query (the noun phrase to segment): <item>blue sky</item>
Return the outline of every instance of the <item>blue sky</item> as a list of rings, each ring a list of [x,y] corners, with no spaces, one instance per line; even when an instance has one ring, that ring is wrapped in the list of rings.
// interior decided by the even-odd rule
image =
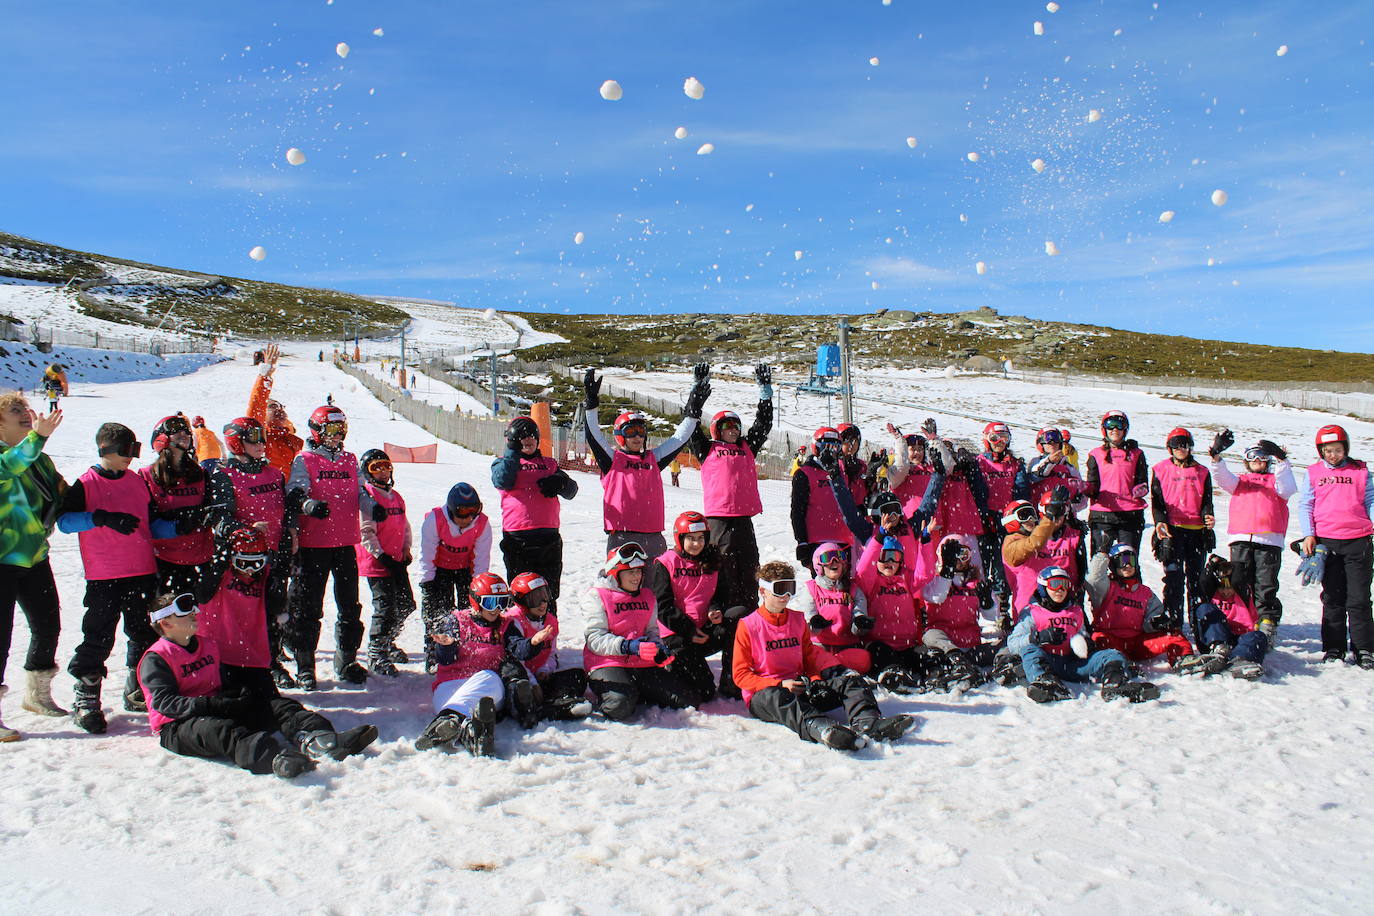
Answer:
[[[1063,1],[1055,14],[1037,2],[938,3],[931,0],[782,0],[567,2],[280,0],[226,4],[80,2],[8,4],[0,146],[0,229],[72,247],[234,276],[513,309],[583,312],[866,312],[881,308],[953,310],[989,305],[1009,313],[1169,333],[1361,351],[1374,349],[1374,104],[1374,18],[1363,3]],[[624,98],[605,102],[597,91],[606,78],[620,81]],[[688,75],[707,87],[700,102],[681,91]],[[294,145],[309,158],[296,168],[283,155]],[[1209,202],[1217,187],[1230,194],[1224,208]],[[262,263],[246,256],[259,243],[269,251]]]

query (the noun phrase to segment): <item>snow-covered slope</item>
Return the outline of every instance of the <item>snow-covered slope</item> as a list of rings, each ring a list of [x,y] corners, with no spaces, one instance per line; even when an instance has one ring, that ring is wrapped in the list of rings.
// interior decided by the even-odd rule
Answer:
[[[699,711],[649,711],[630,723],[547,724],[523,734],[508,722],[498,727],[498,760],[415,752],[412,741],[429,717],[429,680],[414,663],[395,681],[374,680],[363,692],[327,689],[307,698],[344,728],[367,718],[382,730],[374,750],[291,783],[168,754],[147,736],[143,719],[117,709],[115,683],[124,676],[122,636],[110,664],[111,732],[99,738],[20,712],[13,696],[5,703],[6,721],[29,739],[0,747],[0,874],[7,910],[22,912],[160,912],[194,907],[214,912],[755,913],[1285,912],[1363,913],[1374,887],[1365,852],[1374,815],[1371,675],[1345,666],[1318,667],[1317,593],[1295,588],[1290,557],[1283,575],[1284,637],[1263,682],[1185,682],[1161,672],[1162,701],[1140,706],[1106,705],[1086,688],[1071,702],[1039,708],[1019,691],[987,686],[964,696],[882,697],[884,709],[918,715],[920,727],[900,743],[842,756],[742,715],[742,704],[718,701]],[[49,443],[60,470],[74,477],[92,460],[91,438],[100,422],[118,418],[145,436],[157,417],[179,408],[219,424],[243,408],[253,371],[245,358],[177,378],[92,386],[67,402],[68,420]],[[351,448],[430,442],[327,363],[291,359],[279,371],[278,395],[298,422],[330,392],[351,417]],[[565,509],[564,658],[574,664],[583,617],[577,602],[603,555],[597,478],[577,473],[582,492]],[[441,442],[436,466],[398,466],[396,477],[416,519],[459,479],[473,482],[499,520],[486,457]],[[58,534],[52,551],[64,608],[60,664],[78,642],[83,584],[75,538]],[[791,556],[786,483],[764,481],[763,555]],[[687,470],[681,489],[667,488],[669,514],[700,506],[699,479]],[[753,392],[720,382],[707,410],[750,407]],[[1275,409],[1252,420],[1256,429],[1305,429],[1309,419]],[[18,684],[27,634],[21,616],[10,658],[11,684]],[[784,402],[784,418],[804,427],[818,423],[817,412]],[[1027,420],[1041,415],[1043,390],[1021,391]],[[1105,396],[1078,391],[1082,416],[1093,417]],[[326,626],[319,669],[329,671],[332,626]],[[994,407],[1012,416],[1018,395],[1009,388]],[[1143,426],[1172,425],[1169,401]],[[413,619],[401,643],[416,653],[421,637]],[[57,698],[70,701],[69,679],[61,677]],[[1159,567],[1147,560],[1147,580],[1157,584]],[[970,388],[965,408],[988,393]]]

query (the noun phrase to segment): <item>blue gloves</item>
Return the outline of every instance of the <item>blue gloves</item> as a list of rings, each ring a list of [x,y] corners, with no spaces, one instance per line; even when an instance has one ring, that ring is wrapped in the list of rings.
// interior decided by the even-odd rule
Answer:
[[[1312,555],[1303,558],[1296,571],[1303,586],[1309,586],[1322,580],[1324,573],[1324,567],[1329,551],[1325,545],[1318,545]]]

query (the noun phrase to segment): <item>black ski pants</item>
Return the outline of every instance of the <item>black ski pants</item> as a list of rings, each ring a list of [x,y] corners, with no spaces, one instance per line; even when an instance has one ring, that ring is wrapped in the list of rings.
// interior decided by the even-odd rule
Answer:
[[[315,654],[321,630],[326,585],[331,575],[337,614],[335,632],[337,648],[335,660],[336,670],[354,661],[363,636],[356,552],[353,546],[299,548],[296,574],[291,584],[290,601],[296,663],[301,670],[313,671]]]
[[[159,735],[161,746],[178,755],[217,759],[228,758],[238,767],[260,774],[271,772],[272,760],[283,748],[273,734],[283,734],[292,746],[296,745],[295,736],[301,733],[320,730],[333,731],[331,723],[324,717],[306,708],[296,700],[281,696],[273,689],[272,693],[251,692],[254,702],[248,711],[232,718],[221,716],[194,716],[165,725]],[[270,683],[270,676],[264,668],[263,673]]]
[[[1258,619],[1271,619],[1277,624],[1282,618],[1282,605],[1278,596],[1280,571],[1283,551],[1282,547],[1246,542],[1233,542],[1230,546],[1233,585],[1247,588],[1253,597]]]
[[[0,685],[5,684],[5,674],[12,638],[16,603],[25,615],[30,635],[29,646],[24,665],[24,671],[45,671],[56,667],[55,655],[60,632],[60,603],[49,560],[45,558],[30,568],[0,563]]]
[[[717,547],[720,555],[720,567],[714,600],[721,607],[744,606],[757,607],[757,571],[759,564],[759,551],[751,516],[707,517],[710,543]]]
[[[84,602],[86,609],[82,622],[83,640],[78,646],[68,667],[69,674],[78,679],[102,680],[108,673],[105,665],[114,646],[117,628],[122,617],[126,643],[126,663],[128,671],[125,692],[138,690],[137,667],[142,655],[157,639],[149,621],[149,611],[158,584],[155,573],[140,576],[87,581]]]
[[[378,577],[366,577],[372,597],[373,609],[369,639],[369,652],[385,654],[395,640],[409,615],[414,612],[416,605],[411,583],[408,574],[403,574]]]
[[[1189,632],[1196,645],[1198,634],[1194,609],[1202,599],[1200,593],[1200,578],[1210,546],[1215,544],[1215,533],[1209,529],[1192,529],[1169,525],[1172,537],[1160,540],[1155,554],[1164,567],[1162,602],[1175,620],[1185,620],[1184,611],[1189,624]]]
[[[608,718],[619,721],[630,718],[640,703],[670,708],[686,708],[696,703],[693,689],[683,678],[666,669],[657,667],[637,668],[612,666],[598,668],[588,674],[589,686],[599,699],[601,712]]]
[[[1106,517],[1090,512],[1088,523],[1090,542],[1089,558],[1108,551],[1115,543],[1129,544],[1138,556],[1143,534],[1144,526],[1143,511],[1129,522],[1121,517],[1124,513]]]
[[[1321,592],[1322,610],[1321,634],[1323,651],[1345,653],[1347,645],[1347,629],[1350,648],[1360,652],[1374,652],[1374,621],[1371,617],[1371,580],[1374,569],[1374,542],[1367,536],[1353,539],[1318,538],[1318,543],[1327,547],[1329,554],[1325,563]]]
[[[202,567],[198,565],[191,565],[172,563],[161,559],[157,559],[159,593],[178,595],[186,593],[197,595],[202,575]]]
[[[828,724],[827,710],[817,708],[802,694],[795,694],[779,685],[753,694],[748,703],[751,714],[764,721],[779,723],[794,731],[804,740],[815,742],[819,736],[819,729]],[[826,679],[826,683],[839,694],[847,720],[851,725],[872,722],[880,717],[879,707],[871,692],[864,684],[862,678],[851,676],[837,676]]]
[[[559,595],[563,562],[563,542],[558,529],[543,528],[505,532],[500,543],[508,583],[521,573],[530,572],[536,573],[547,581],[550,593],[550,610],[557,614],[557,599]]]

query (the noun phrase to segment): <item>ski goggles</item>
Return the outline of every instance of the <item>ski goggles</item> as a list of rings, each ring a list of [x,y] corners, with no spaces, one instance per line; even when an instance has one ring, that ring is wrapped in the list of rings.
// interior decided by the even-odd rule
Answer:
[[[986,437],[989,443],[1002,443],[1009,442],[1011,437],[1007,432],[998,430],[988,433]]]
[[[888,548],[881,551],[879,558],[879,562],[886,563],[900,563],[904,558],[904,553],[900,550]]]
[[[103,446],[98,450],[101,457],[112,454],[127,458],[136,458],[140,456],[141,452],[141,443],[137,441],[128,441],[115,445]]]
[[[1068,576],[1056,575],[1045,580],[1044,585],[1049,590],[1069,589],[1072,584],[1071,580]]]
[[[608,567],[622,565],[631,569],[640,568],[646,565],[649,559],[648,554],[637,544],[625,544],[617,549],[608,562]]]
[[[789,597],[795,594],[797,590],[797,581],[793,579],[783,579],[772,581],[760,579],[758,588],[775,597]]]
[[[717,425],[719,431],[730,430],[739,431],[742,427],[741,420],[732,417],[721,420]]]
[[[1193,445],[1192,441],[1185,437],[1181,436],[1174,436],[1169,439],[1166,444],[1168,448],[1172,450],[1177,449],[1192,449]]]
[[[822,566],[829,566],[838,562],[843,562],[846,553],[841,549],[832,549],[820,553],[817,558],[817,562]]]
[[[191,426],[185,419],[179,416],[174,416],[169,418],[161,424],[161,431],[168,435],[187,433],[191,433]]]
[[[346,437],[348,429],[348,425],[346,421],[338,420],[330,420],[320,425],[319,436],[340,437]]]
[[[256,574],[265,568],[267,561],[266,554],[235,554],[232,559],[232,565],[236,570],[251,574]]]
[[[393,473],[393,467],[392,462],[388,459],[380,458],[369,461],[365,467],[366,474],[374,478],[389,479]]]
[[[1047,445],[1063,445],[1063,437],[1061,431],[1054,429],[1044,430],[1041,436],[1041,441]]]
[[[265,431],[263,427],[257,425],[253,425],[239,430],[236,435],[242,442],[256,444],[265,442]]]
[[[475,517],[483,510],[479,504],[472,506],[460,506],[449,510],[452,518],[456,520],[467,520]]]
[[[197,613],[199,609],[193,596],[189,593],[185,593],[178,596],[167,606],[153,610],[150,615],[151,622],[157,622],[171,616],[186,617]]]
[[[477,603],[484,610],[506,610],[511,606],[512,598],[510,594],[489,594],[477,596]]]
[[[548,603],[551,599],[551,594],[549,588],[545,585],[540,585],[530,589],[529,591],[522,595],[518,596],[518,603],[525,607],[536,607]]]
[[[1038,521],[1039,516],[1037,510],[1032,506],[1028,505],[1024,505],[1017,508],[1012,514],[1012,518],[1021,523],[1030,523]],[[968,550],[965,546],[964,550]]]
[[[1257,447],[1249,447],[1244,454],[1244,459],[1248,462],[1268,461],[1270,456],[1261,449]]]
[[[1123,551],[1112,556],[1109,562],[1110,566],[1115,569],[1134,568],[1138,568],[1138,559],[1135,553],[1130,551]]]
[[[1103,428],[1107,430],[1120,430],[1124,431],[1128,429],[1127,421],[1118,417],[1111,417],[1103,422]]]

